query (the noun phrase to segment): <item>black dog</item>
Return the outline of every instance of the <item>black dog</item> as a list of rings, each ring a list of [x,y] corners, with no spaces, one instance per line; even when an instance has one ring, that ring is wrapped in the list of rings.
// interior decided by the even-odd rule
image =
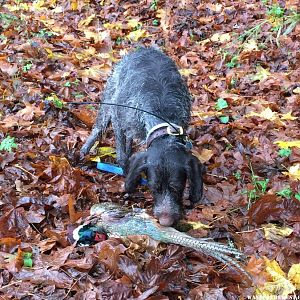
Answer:
[[[127,174],[125,188],[127,192],[133,192],[138,185],[141,177],[141,173],[145,173],[148,181],[148,185],[154,198],[154,214],[162,225],[170,226],[180,219],[182,211],[182,198],[187,179],[189,180],[190,198],[193,204],[199,202],[202,197],[203,186],[202,179],[203,167],[196,157],[190,153],[184,133],[189,123],[192,98],[175,64],[171,59],[161,52],[152,48],[142,48],[124,57],[117,65],[112,75],[108,80],[104,95],[104,101],[134,107],[148,112],[144,112],[139,110],[117,106],[102,105],[99,110],[96,121],[91,134],[80,151],[86,155],[94,143],[104,132],[111,121],[116,138],[117,161]],[[146,141],[147,150],[132,155],[132,143],[134,138]]]

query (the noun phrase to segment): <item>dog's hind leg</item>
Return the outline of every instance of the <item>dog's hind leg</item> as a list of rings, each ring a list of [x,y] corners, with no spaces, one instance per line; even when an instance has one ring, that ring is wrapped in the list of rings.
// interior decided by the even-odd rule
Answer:
[[[93,127],[92,131],[87,140],[83,146],[80,152],[84,155],[86,155],[89,151],[96,141],[96,140],[101,138],[102,135],[108,126],[109,123],[111,119],[111,114],[110,112],[111,110],[103,105],[100,108],[97,115],[96,121]]]

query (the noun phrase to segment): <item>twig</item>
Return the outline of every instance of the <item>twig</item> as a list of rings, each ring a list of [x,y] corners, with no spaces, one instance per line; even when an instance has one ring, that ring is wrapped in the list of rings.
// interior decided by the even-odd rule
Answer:
[[[227,180],[228,180],[228,178],[224,176],[221,176],[210,173],[206,173],[207,175],[215,177],[220,178]]]
[[[23,283],[22,282],[22,280],[18,280],[20,281],[16,281],[8,284],[4,286],[0,287],[0,291],[6,289],[6,288],[15,284]]]
[[[38,179],[38,177],[25,169],[21,166],[17,164],[13,165],[17,168],[30,175],[36,179]]]
[[[63,299],[66,299],[74,286],[84,277],[88,275],[87,274],[83,274],[83,275],[74,281],[74,282],[69,289],[67,293]]]
[[[259,231],[263,229],[261,228],[254,228],[256,229],[242,231],[236,232],[234,232],[240,234],[245,233],[250,233],[255,231]]]

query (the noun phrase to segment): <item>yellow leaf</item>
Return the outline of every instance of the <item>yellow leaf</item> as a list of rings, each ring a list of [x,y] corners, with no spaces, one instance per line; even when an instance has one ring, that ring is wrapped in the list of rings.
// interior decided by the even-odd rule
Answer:
[[[131,19],[129,20],[128,21],[128,26],[133,29],[137,27],[137,26],[141,26],[143,24],[136,19]]]
[[[283,174],[288,176],[292,179],[296,180],[300,180],[300,163],[299,163],[295,165],[290,167],[288,171],[289,172],[283,172]]]
[[[248,40],[245,44],[244,42],[243,47],[245,51],[249,51],[250,52],[254,50],[258,50],[258,46],[256,41],[255,39],[252,39]]]
[[[245,115],[245,117],[257,116],[263,118],[263,119],[272,120],[276,120],[274,119],[278,118],[278,114],[277,113],[272,111],[268,106],[267,108],[262,111],[260,113],[252,112],[248,113],[250,114]]]
[[[48,55],[47,55],[49,59],[50,57],[50,59],[54,58],[54,56],[53,51],[49,48],[45,48],[46,51]]]
[[[283,149],[287,149],[293,147],[295,147],[300,148],[300,140],[297,140],[293,141],[277,141],[273,143],[276,144],[277,144],[279,148]]]
[[[64,34],[66,31],[66,27],[60,27],[54,19],[40,19],[40,23],[41,22],[50,30],[52,31],[50,32],[55,32],[60,34]]]
[[[111,68],[108,66],[104,64],[99,64],[101,65],[95,65],[89,68],[83,69],[84,70],[79,70],[78,73],[80,76],[89,78],[97,81],[101,81],[103,76],[107,76],[110,72]]]
[[[77,10],[78,9],[78,5],[77,0],[71,0],[71,9],[73,10]]]
[[[95,56],[96,52],[96,49],[94,47],[90,47],[88,48],[83,50],[79,53],[76,53],[75,55],[78,60],[81,60],[88,59],[92,56]]]
[[[230,41],[231,39],[230,33],[223,33],[225,34],[221,34],[219,40],[220,38],[220,42],[222,43]]]
[[[169,17],[165,10],[161,9],[158,9],[156,15],[156,17],[160,19],[160,25],[163,30],[163,31],[167,31],[169,27]]]
[[[194,222],[190,221],[186,223],[192,226],[192,229],[209,229],[212,227],[206,224],[204,224],[200,222]]]
[[[218,116],[222,115],[222,112],[215,111],[201,112],[196,111],[192,111],[192,115],[193,117],[197,117],[202,120],[210,117]]]
[[[201,162],[202,163],[208,162],[213,155],[213,151],[209,149],[202,149],[201,153],[194,153]]]
[[[275,278],[275,280],[285,275],[284,271],[280,268],[279,264],[275,260],[271,261],[265,257],[264,260],[265,260],[266,268],[267,271],[271,276],[274,281]]]
[[[180,69],[179,71],[182,76],[187,76],[187,77],[191,75],[197,75],[198,70],[196,69],[190,68],[192,69],[185,68],[184,69]]]
[[[114,29],[118,30],[123,28],[123,27],[122,23],[118,22],[119,23],[105,23],[103,26],[104,28],[109,29]]]
[[[209,3],[212,1],[210,1],[206,3],[206,7],[211,10],[215,12],[220,13],[222,11],[223,5],[221,4],[215,4]]]
[[[51,11],[54,13],[58,14],[64,12],[64,7],[58,5]]]
[[[300,289],[300,263],[292,265],[288,273],[288,279],[294,284],[297,289]]]
[[[146,31],[143,29],[137,29],[137,30],[130,32],[127,36],[128,39],[133,41],[137,41],[141,38],[146,37],[147,35]]]
[[[225,33],[221,34],[219,33],[215,33],[210,39],[212,40],[210,41],[216,42],[220,42],[222,43],[230,41],[231,39],[230,33]]]
[[[300,87],[298,87],[294,89],[293,92],[293,93],[298,94],[300,94]]]
[[[85,19],[80,21],[78,24],[78,28],[80,29],[89,25],[95,17],[97,15],[93,14],[91,15]]]
[[[20,3],[17,5],[12,5],[6,4],[2,6],[8,9],[8,10],[12,12],[22,10],[28,11],[29,9],[29,7],[27,3]]]
[[[294,230],[289,227],[281,227],[274,224],[266,224],[268,225],[263,225],[262,227],[264,231],[265,237],[268,240],[274,241],[276,242],[281,240],[285,237],[289,236],[293,231]]]
[[[116,150],[114,148],[110,147],[99,147],[98,149],[98,153],[97,153],[100,158],[102,158],[108,156],[115,158],[116,156]]]
[[[272,280],[272,282],[266,282],[263,286],[256,290],[256,295],[259,296],[268,296],[272,295],[283,296],[285,297],[292,293],[296,290],[296,287],[287,279],[285,274],[275,260],[271,261],[270,261],[266,258],[264,258],[266,265],[266,269],[267,273],[271,276]]]
[[[109,36],[109,32],[105,31],[97,32],[89,30],[84,30],[83,33],[84,33],[86,38],[89,39],[93,39],[95,43],[101,42],[106,38]]]
[[[283,114],[281,115],[281,119],[284,120],[295,120],[299,118],[292,116],[292,112],[287,112],[289,113]]]
[[[251,76],[251,79],[254,81],[262,81],[268,78],[271,74],[268,70],[263,68],[260,66],[258,66],[256,72],[256,74]]]

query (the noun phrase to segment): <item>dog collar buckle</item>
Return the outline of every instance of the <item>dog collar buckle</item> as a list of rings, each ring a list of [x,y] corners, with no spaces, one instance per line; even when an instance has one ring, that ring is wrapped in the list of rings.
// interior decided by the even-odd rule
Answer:
[[[146,138],[147,149],[148,148],[154,140],[162,136],[168,135],[177,136],[182,136],[184,135],[184,131],[183,127],[180,126],[173,123],[162,123],[153,127],[149,132]]]
[[[175,124],[172,124],[172,126],[168,126],[167,129],[167,134],[170,135],[178,136],[179,135],[183,135],[184,132],[182,127]]]

